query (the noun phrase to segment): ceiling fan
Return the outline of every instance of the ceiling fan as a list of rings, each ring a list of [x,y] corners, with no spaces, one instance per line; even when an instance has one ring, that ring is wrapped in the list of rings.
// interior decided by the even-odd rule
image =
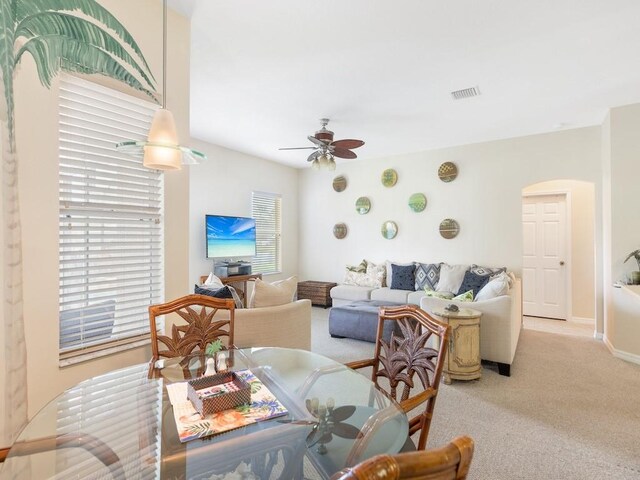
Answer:
[[[314,146],[281,148],[279,150],[315,149],[307,159],[312,165],[314,169],[326,168],[330,170],[335,170],[335,162],[334,157],[349,159],[357,158],[357,155],[351,150],[364,145],[364,141],[353,139],[333,140],[335,133],[325,128],[330,119],[324,118],[320,120],[322,127],[312,136],[307,136],[308,140],[312,142]]]

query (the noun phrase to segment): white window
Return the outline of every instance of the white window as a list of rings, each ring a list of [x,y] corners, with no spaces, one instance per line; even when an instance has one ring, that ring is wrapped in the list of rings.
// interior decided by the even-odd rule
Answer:
[[[281,270],[281,196],[278,194],[259,192],[252,192],[252,216],[256,221],[256,255],[253,260],[252,265],[252,272],[265,274],[272,273],[279,273]]]
[[[59,155],[60,165],[59,188],[59,308],[60,335],[59,340],[61,364],[73,363],[99,354],[105,354],[149,342],[148,305],[163,301],[163,178],[160,172],[144,168],[141,160],[115,151],[115,144],[123,139],[144,140],[157,105],[105,87],[66,75],[61,79],[59,105]]]

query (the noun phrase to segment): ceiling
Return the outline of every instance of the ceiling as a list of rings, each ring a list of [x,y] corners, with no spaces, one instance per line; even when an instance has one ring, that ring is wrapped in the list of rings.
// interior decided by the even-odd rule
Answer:
[[[609,107],[640,102],[639,0],[452,0],[445,2],[438,0],[326,0],[319,2],[288,0],[269,2],[242,0],[174,0],[171,6],[191,17],[191,136],[213,143],[296,167],[307,167],[307,151],[282,152],[277,148],[311,145],[305,138],[319,128],[319,118],[328,117],[336,138],[359,138],[367,143],[356,152],[360,160],[444,147],[600,124]],[[449,92],[478,85],[481,96],[454,101]]]

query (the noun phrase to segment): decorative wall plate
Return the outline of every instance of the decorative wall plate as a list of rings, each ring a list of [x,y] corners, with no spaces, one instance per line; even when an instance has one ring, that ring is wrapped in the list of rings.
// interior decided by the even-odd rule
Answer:
[[[439,229],[441,236],[446,239],[451,239],[457,236],[460,230],[457,221],[450,219],[444,219],[440,224]]]
[[[386,187],[391,187],[395,185],[397,181],[397,172],[393,169],[388,169],[382,172],[381,179],[382,184]]]
[[[381,231],[381,232],[384,238],[389,239],[394,239],[398,232],[398,228],[396,223],[392,221],[386,221],[382,224]]]
[[[336,238],[339,239],[344,239],[348,233],[348,229],[346,224],[344,223],[339,223],[333,226],[333,233]]]
[[[453,181],[457,177],[458,171],[457,167],[454,163],[450,162],[446,162],[441,164],[438,170],[438,176],[442,181],[447,183]]]
[[[345,176],[341,175],[336,177],[335,177],[333,181],[333,189],[337,192],[341,192],[345,190],[347,186],[347,180]]]
[[[427,201],[426,196],[422,193],[415,193],[410,196],[408,203],[410,209],[415,212],[422,212],[426,207]]]
[[[355,205],[357,213],[363,215],[369,212],[371,207],[371,203],[368,197],[359,197],[356,201]]]

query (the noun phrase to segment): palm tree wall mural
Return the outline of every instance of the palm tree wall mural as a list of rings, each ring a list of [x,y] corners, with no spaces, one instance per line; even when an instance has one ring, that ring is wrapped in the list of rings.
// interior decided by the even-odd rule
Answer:
[[[0,0],[0,110],[2,161],[2,209],[3,289],[2,293],[3,307],[4,350],[0,368],[4,369],[4,401],[6,416],[0,423],[5,426],[0,433],[0,445],[10,445],[27,419],[26,358],[23,313],[22,247],[20,215],[18,196],[18,155],[16,150],[15,127],[14,83],[21,60],[30,55],[35,62],[40,82],[46,89],[50,87],[55,76],[61,71],[84,74],[97,74],[110,77],[148,95],[155,100],[155,80],[138,45],[126,28],[110,13],[95,0]]]

